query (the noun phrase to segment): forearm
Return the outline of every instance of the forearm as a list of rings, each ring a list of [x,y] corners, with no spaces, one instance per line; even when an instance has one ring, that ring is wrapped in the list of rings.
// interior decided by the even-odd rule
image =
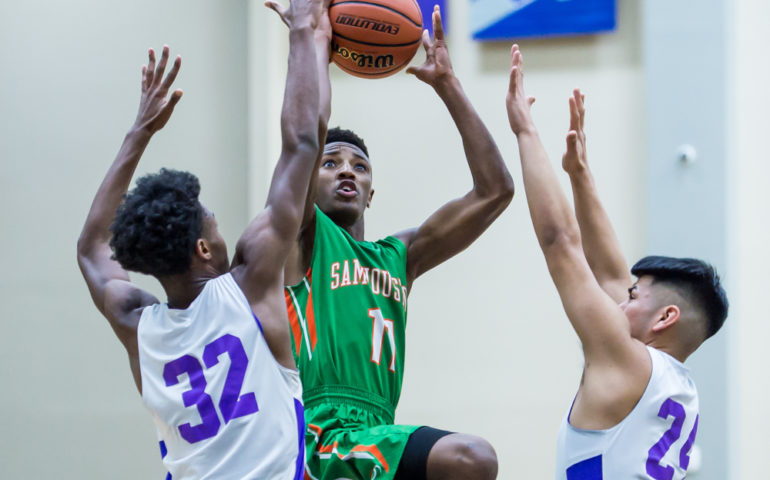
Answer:
[[[572,244],[580,243],[580,234],[576,221],[566,197],[561,189],[560,185],[536,130],[530,129],[517,134],[525,190],[528,204],[534,228],[539,242],[547,257],[549,248],[565,241]]]
[[[435,90],[446,106],[461,136],[465,153],[473,180],[476,193],[483,197],[496,196],[505,198],[507,204],[513,192],[513,181],[496,144],[490,133],[467,97],[457,77],[453,75],[435,85]]]
[[[625,284],[630,284],[630,277],[627,265],[611,222],[599,198],[591,172],[587,168],[574,172],[570,172],[570,177],[577,220],[580,228],[583,248],[590,266],[598,282],[603,286],[608,282],[619,282]],[[621,295],[625,292],[622,288]]]
[[[110,239],[109,227],[112,221],[116,210],[122,201],[124,195],[127,191],[138,163],[152,135],[144,130],[131,129],[127,134],[116,158],[104,178],[95,196],[80,237],[78,244],[79,253],[84,254],[100,244],[106,244]]]
[[[287,78],[281,118],[283,146],[284,151],[293,151],[302,146],[318,150],[319,87],[318,82],[318,76],[315,68],[307,69],[308,65],[316,65],[316,57],[314,39],[314,30],[309,25],[293,27],[289,35],[290,40]]]

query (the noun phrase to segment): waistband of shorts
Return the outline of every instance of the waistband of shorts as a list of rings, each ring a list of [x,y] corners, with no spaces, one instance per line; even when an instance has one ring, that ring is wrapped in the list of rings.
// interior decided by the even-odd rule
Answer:
[[[374,393],[355,387],[343,385],[324,385],[305,390],[303,397],[305,409],[311,408],[317,405],[324,404],[341,404],[353,406],[364,409],[380,416],[389,423],[393,423],[395,409],[388,400]]]

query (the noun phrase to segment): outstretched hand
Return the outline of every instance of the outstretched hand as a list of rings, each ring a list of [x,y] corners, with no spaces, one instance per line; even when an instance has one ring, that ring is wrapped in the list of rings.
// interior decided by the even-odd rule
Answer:
[[[562,158],[562,166],[565,171],[570,174],[577,173],[587,168],[586,139],[584,130],[585,108],[584,106],[585,96],[579,89],[574,89],[573,96],[569,98],[570,116],[570,122],[569,131],[566,138],[567,149]]]
[[[183,93],[181,89],[175,89],[167,99],[167,94],[179,71],[181,64],[181,56],[176,57],[170,70],[164,80],[163,76],[169,57],[169,46],[163,46],[161,58],[156,67],[155,53],[153,49],[149,49],[149,63],[142,67],[142,92],[139,110],[135,123],[136,128],[152,134],[163,128],[168,121],[176,105],[181,98]]]
[[[445,40],[439,5],[435,5],[432,15],[432,20],[434,36],[433,40],[431,40],[427,30],[423,30],[422,43],[426,53],[426,58],[424,63],[418,67],[409,67],[406,71],[407,74],[413,74],[420,80],[434,87],[434,88],[443,80],[453,77],[454,75],[447,46]]]
[[[531,114],[531,105],[535,102],[535,98],[526,96],[523,88],[522,55],[517,44],[513,44],[511,51],[511,67],[508,92],[506,98],[506,106],[510,125],[513,132],[517,135],[526,130],[535,129]]]
[[[314,29],[321,27],[325,28],[328,26],[329,38],[331,35],[331,27],[328,21],[328,8],[331,0],[290,0],[289,5],[285,7],[274,0],[266,0],[264,5],[277,13],[283,22],[291,29],[305,26],[309,26]],[[324,14],[327,18],[326,22],[321,22],[320,19]]]

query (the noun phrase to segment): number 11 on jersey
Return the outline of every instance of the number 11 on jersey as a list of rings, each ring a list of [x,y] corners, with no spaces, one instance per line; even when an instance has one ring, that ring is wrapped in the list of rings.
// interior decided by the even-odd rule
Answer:
[[[387,332],[391,348],[391,359],[389,367],[390,371],[395,372],[396,348],[394,334],[394,325],[392,320],[385,319],[380,308],[368,309],[368,316],[373,319],[372,342],[372,350],[371,361],[379,366],[381,361],[382,351],[382,346],[385,334]]]

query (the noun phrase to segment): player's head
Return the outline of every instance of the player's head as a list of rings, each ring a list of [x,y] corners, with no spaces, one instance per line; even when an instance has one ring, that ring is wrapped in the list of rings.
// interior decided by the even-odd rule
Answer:
[[[629,290],[629,298],[621,306],[629,318],[632,330],[632,336],[641,340],[675,326],[676,336],[686,351],[691,353],[704,341],[716,333],[724,323],[728,310],[728,301],[718,275],[712,266],[698,259],[657,256],[649,256],[641,259],[632,268],[630,272],[639,279]]]
[[[316,197],[315,201],[319,208],[337,224],[344,227],[353,225],[362,218],[365,210],[370,204],[374,191],[372,187],[372,170],[367,147],[362,139],[352,131],[335,127],[328,131],[318,176]]]
[[[126,195],[124,201],[118,208],[110,229],[112,234],[110,242],[114,257],[124,269],[160,277],[164,277],[184,273],[191,267],[194,257],[222,273],[227,272],[227,256],[226,247],[217,227],[213,214],[199,202],[200,185],[197,177],[188,172],[162,169],[158,173],[146,175],[137,180],[135,188]]]

